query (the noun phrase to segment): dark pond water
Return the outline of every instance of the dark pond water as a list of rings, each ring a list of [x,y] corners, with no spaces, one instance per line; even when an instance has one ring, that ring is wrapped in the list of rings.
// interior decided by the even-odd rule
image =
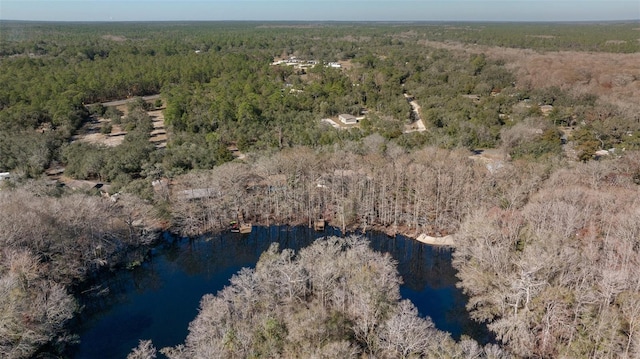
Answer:
[[[124,270],[106,279],[99,289],[104,291],[108,290],[108,295],[89,296],[83,301],[84,310],[78,321],[76,330],[80,337],[80,344],[73,348],[69,355],[73,358],[125,358],[132,348],[138,345],[138,339],[151,339],[157,348],[183,343],[188,333],[188,324],[196,317],[200,298],[207,293],[215,293],[228,284],[230,277],[243,267],[254,267],[261,253],[273,242],[278,242],[281,248],[301,249],[316,239],[329,235],[341,235],[338,230],[330,228],[322,234],[302,227],[255,227],[250,235],[226,234],[194,240],[165,237],[165,241],[153,250],[151,260],[132,270]],[[378,233],[366,233],[373,249],[390,253],[398,262],[398,269],[404,280],[400,294],[414,303],[422,315],[431,317],[437,328],[449,332],[456,340],[463,334],[471,336],[482,343],[488,340],[486,330],[469,319],[465,309],[466,298],[455,286],[455,272],[451,265],[451,251],[428,246],[401,236],[394,238]]]

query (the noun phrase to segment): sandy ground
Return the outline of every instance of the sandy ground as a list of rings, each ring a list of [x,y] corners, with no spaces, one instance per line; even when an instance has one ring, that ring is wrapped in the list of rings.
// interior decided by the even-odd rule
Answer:
[[[425,234],[421,234],[415,238],[419,242],[431,245],[444,246],[451,246],[451,247],[455,246],[455,239],[453,235],[449,235],[442,237],[432,237]]]
[[[164,123],[164,115],[163,110],[156,110],[147,112],[153,121],[153,128],[154,128],[150,134],[150,142],[154,143],[157,148],[162,148],[166,147],[167,141],[168,139]]]
[[[427,130],[420,116],[420,112],[421,106],[414,100],[409,102],[412,108],[412,110],[417,120],[405,127],[404,133],[416,132],[423,132]],[[408,99],[413,97],[405,93],[404,97]]]
[[[113,106],[120,106],[136,100],[136,98],[132,98],[128,99],[118,100],[102,103],[102,105],[106,107]],[[153,101],[160,98],[160,95],[152,95],[148,96],[143,96],[142,98],[143,100],[148,102]]]
[[[77,135],[73,137],[72,141],[79,141],[94,144],[99,144],[111,147],[119,146],[124,139],[126,132],[118,125],[112,125],[112,131],[108,134],[101,133],[102,128],[111,122],[108,118],[93,118],[85,123],[79,131]],[[147,111],[153,122],[153,130],[151,131],[149,141],[153,143],[158,148],[165,148],[168,140],[164,122],[164,115],[162,109]],[[131,99],[103,103],[103,106],[114,106],[120,110],[126,115],[126,104],[133,100]],[[152,101],[159,98],[159,95],[142,97],[146,101]]]
[[[341,129],[341,127],[337,122],[332,119],[328,118],[323,118],[325,119],[321,119],[321,122],[328,124],[333,127],[337,129]]]
[[[336,118],[325,118],[321,119],[321,122],[329,125],[337,129],[343,130],[344,129],[348,129],[356,127],[359,127],[359,124],[345,124],[340,121]],[[360,120],[364,117],[359,117]]]
[[[125,132],[121,129],[119,125],[113,125],[112,130],[110,134],[104,134],[100,132],[102,127],[112,122],[108,119],[102,118],[93,118],[88,122],[84,124],[77,135],[73,136],[72,141],[78,141],[87,143],[104,145],[110,147],[114,147],[120,145],[124,139]]]

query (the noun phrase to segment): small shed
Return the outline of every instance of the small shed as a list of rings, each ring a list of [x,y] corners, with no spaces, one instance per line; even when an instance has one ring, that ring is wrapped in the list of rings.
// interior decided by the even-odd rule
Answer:
[[[239,233],[243,234],[247,234],[251,233],[252,229],[252,224],[250,223],[244,223],[240,225],[239,229]]]
[[[341,114],[337,117],[339,117],[339,119],[342,123],[347,125],[356,124],[358,123],[358,119],[354,116],[349,114]]]
[[[0,181],[4,180],[8,180],[10,177],[10,173],[8,172],[0,172]]]

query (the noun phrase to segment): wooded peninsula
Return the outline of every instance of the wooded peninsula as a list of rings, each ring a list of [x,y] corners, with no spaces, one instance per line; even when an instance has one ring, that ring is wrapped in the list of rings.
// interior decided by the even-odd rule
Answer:
[[[301,357],[396,358],[431,357],[522,358],[640,358],[640,23],[389,23],[227,22],[51,23],[0,21],[0,356],[4,358],[50,358],[78,340],[68,325],[82,309],[77,303],[83,287],[104,273],[142,264],[163,230],[188,237],[228,230],[231,224],[314,226],[319,221],[347,232],[377,230],[432,242],[444,238],[454,251],[454,263],[471,318],[487,325],[497,342],[482,346],[468,337],[455,342],[398,295],[399,277],[389,256],[371,251],[361,238],[328,238],[296,253],[274,247],[262,256],[255,269],[239,272],[222,292],[205,296],[184,345],[159,350],[169,358]],[[142,341],[129,358],[155,358],[158,354],[152,342]]]

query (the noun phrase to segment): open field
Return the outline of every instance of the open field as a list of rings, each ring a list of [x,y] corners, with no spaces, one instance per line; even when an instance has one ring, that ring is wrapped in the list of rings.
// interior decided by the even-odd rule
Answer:
[[[126,132],[122,130],[119,125],[112,125],[112,129],[110,133],[106,134],[101,132],[101,129],[105,126],[111,124],[111,120],[102,117],[98,118],[94,117],[83,125],[78,132],[78,134],[72,138],[72,141],[80,141],[96,145],[97,144],[112,147],[120,145],[124,139]]]
[[[110,147],[114,147],[120,145],[124,139],[124,136],[128,133],[119,125],[115,124],[111,124],[112,120],[102,117],[92,117],[90,121],[86,122],[74,137],[73,141],[80,141],[93,144],[98,144]],[[147,115],[151,118],[153,125],[153,130],[151,131],[149,141],[153,143],[158,148],[165,148],[168,139],[165,127],[163,109],[147,110]],[[126,116],[128,111],[127,104],[131,100],[118,100],[101,104],[104,106],[114,106]],[[109,124],[113,125],[110,133],[102,133],[101,129]],[[159,95],[150,96],[144,97],[143,100],[150,101],[158,99]]]

